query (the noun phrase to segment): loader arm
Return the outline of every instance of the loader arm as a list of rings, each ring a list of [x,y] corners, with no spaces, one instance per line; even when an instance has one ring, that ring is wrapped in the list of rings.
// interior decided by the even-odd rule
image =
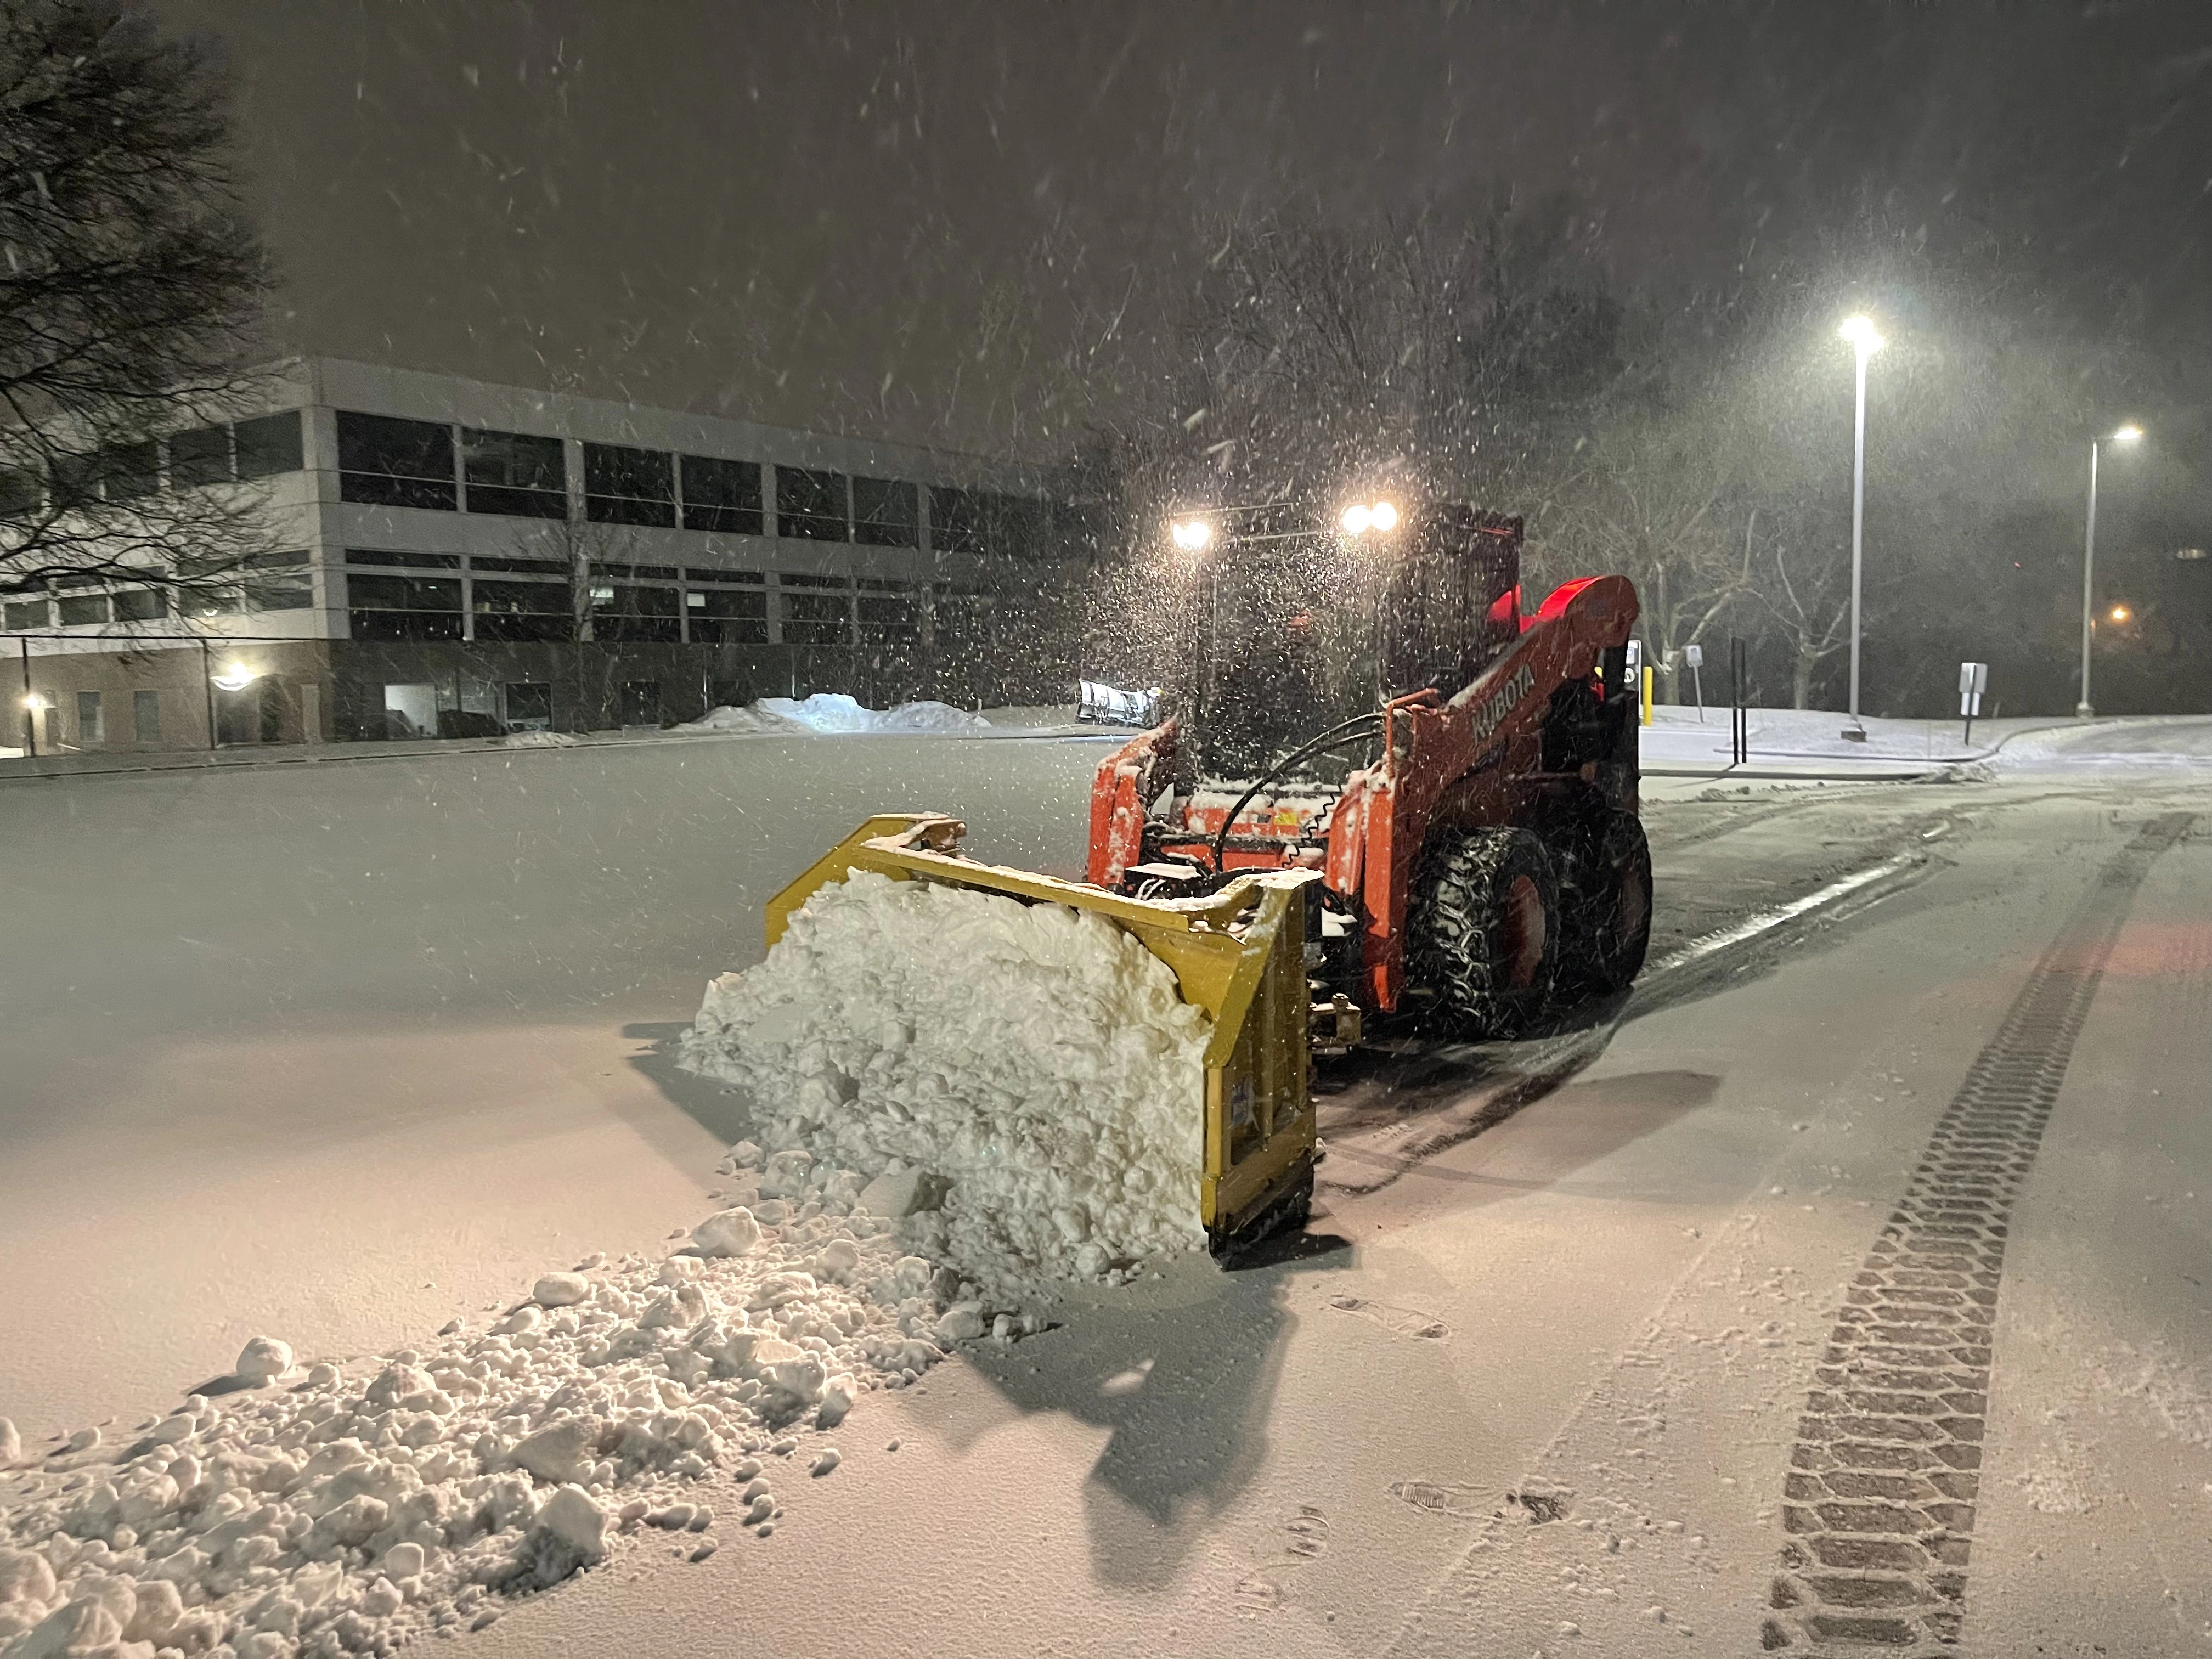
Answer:
[[[1554,592],[1521,635],[1480,676],[1447,701],[1432,690],[1395,700],[1385,710],[1383,755],[1376,765],[1353,775],[1336,805],[1324,868],[1328,887],[1356,902],[1363,924],[1363,1000],[1384,1012],[1396,1010],[1405,990],[1406,917],[1424,848],[1433,833],[1528,821],[1552,776],[1544,771],[1544,725],[1559,690],[1596,678],[1608,652],[1619,665],[1638,611],[1634,586],[1626,577],[1603,576],[1572,581]],[[1583,781],[1608,786],[1619,805],[1635,810],[1635,764],[1632,751],[1620,776],[1602,781],[1586,765]],[[1614,700],[1629,694],[1617,665],[1602,695]]]
[[[1142,861],[1144,826],[1149,805],[1174,773],[1179,726],[1172,717],[1158,726],[1137,734],[1100,763],[1092,786],[1086,878],[1091,884],[1109,889],[1119,888],[1128,866]]]

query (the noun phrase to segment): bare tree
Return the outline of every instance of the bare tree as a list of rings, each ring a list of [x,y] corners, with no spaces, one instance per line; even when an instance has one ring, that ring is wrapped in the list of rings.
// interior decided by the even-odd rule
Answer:
[[[1832,546],[1795,544],[1778,534],[1769,538],[1758,562],[1759,579],[1753,591],[1761,608],[1773,617],[1790,653],[1792,708],[1809,708],[1813,679],[1820,665],[1850,646],[1849,559]]]
[[[1676,652],[1694,642],[1753,586],[1754,578],[1747,492],[1729,409],[1715,387],[1698,384],[1685,394],[1674,381],[1653,375],[1623,383],[1608,398],[1582,447],[1576,475],[1568,485],[1560,524],[1586,568],[1629,575],[1639,591],[1644,637],[1659,664],[1672,664]],[[1747,526],[1740,542],[1734,529],[1740,521]]]
[[[260,544],[257,489],[220,481],[221,469],[202,465],[206,486],[177,489],[161,466],[163,434],[220,420],[248,407],[255,386],[247,335],[265,285],[264,253],[244,222],[224,155],[228,137],[219,86],[201,57],[111,5],[88,0],[0,0],[0,593],[41,591],[52,579],[120,578],[188,584],[233,571]]]
[[[1546,450],[1558,419],[1611,377],[1616,311],[1588,260],[1583,228],[1565,201],[1499,201],[1465,212],[1440,207],[1411,220],[1341,229],[1288,210],[1228,226],[1197,303],[1189,354],[1204,375],[1190,394],[1187,429],[1216,473],[1255,500],[1333,494],[1364,480],[1406,483],[1471,500],[1527,499],[1523,473]]]

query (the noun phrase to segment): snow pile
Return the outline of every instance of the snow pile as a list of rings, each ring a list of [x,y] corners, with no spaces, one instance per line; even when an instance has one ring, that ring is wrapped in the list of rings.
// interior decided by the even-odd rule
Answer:
[[[357,1364],[295,1370],[286,1344],[258,1337],[240,1358],[241,1393],[189,1402],[117,1446],[88,1429],[0,1492],[0,1654],[12,1659],[84,1652],[151,1659],[157,1650],[234,1659],[383,1652],[422,1632],[482,1627],[498,1615],[501,1595],[556,1583],[649,1528],[688,1534],[678,1551],[698,1560],[717,1547],[711,1525],[774,1529],[779,1483],[836,1467],[834,1448],[795,1460],[800,1430],[832,1427],[862,1392],[904,1384],[943,1355],[939,1344],[981,1331],[973,1304],[945,1310],[957,1282],[896,1248],[889,1221],[854,1208],[859,1177],[786,1158],[766,1200],[746,1173],[736,1195],[755,1199],[708,1218],[685,1253],[549,1276],[493,1329]]]
[[[989,722],[981,717],[939,702],[921,701],[903,703],[884,711],[870,710],[848,696],[817,692],[801,702],[783,698],[763,699],[754,708],[822,733],[960,732],[988,729]]]
[[[759,703],[743,707],[717,706],[697,720],[681,723],[672,728],[676,732],[688,733],[760,733],[792,736],[803,734],[803,729],[797,723],[763,711]]]
[[[513,748],[562,748],[580,745],[581,740],[573,734],[546,730],[529,730],[509,732],[499,740],[504,747]]]
[[[1127,933],[1095,914],[859,871],[817,891],[760,965],[715,980],[682,1049],[684,1065],[749,1091],[757,1132],[771,1151],[764,1193],[814,1158],[868,1178],[871,1206],[899,1216],[907,1247],[946,1263],[1004,1306],[1041,1304],[1060,1279],[1111,1278],[1134,1261],[1200,1244],[1198,1195],[1202,1156],[1203,1054],[1211,1029],[1204,1012],[1180,1000],[1173,972]]]
[[[972,732],[989,729],[990,723],[982,717],[935,701],[906,702],[885,711],[871,710],[844,694],[817,693],[802,701],[777,697],[765,698],[743,708],[722,707],[675,729],[689,732],[749,732],[836,734]]]

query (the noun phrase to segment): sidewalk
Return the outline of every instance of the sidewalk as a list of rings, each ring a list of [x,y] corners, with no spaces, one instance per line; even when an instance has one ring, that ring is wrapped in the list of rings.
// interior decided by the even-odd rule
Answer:
[[[1645,775],[1666,777],[1724,776],[1747,780],[1904,781],[1938,775],[1954,765],[1988,759],[2010,738],[2028,731],[2077,725],[2070,720],[2049,716],[1975,721],[1972,744],[1964,742],[1961,721],[1864,718],[1867,741],[1860,744],[1841,737],[1849,716],[1832,711],[1753,708],[1748,711],[1749,758],[1741,765],[1731,765],[1730,708],[1708,706],[1702,724],[1693,707],[1658,705],[1640,735],[1641,767]]]

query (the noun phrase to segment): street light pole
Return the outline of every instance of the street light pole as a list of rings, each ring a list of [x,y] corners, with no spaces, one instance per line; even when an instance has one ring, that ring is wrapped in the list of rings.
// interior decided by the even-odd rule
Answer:
[[[2080,694],[2075,711],[2076,718],[2087,719],[2094,715],[2091,684],[2094,605],[2094,566],[2099,465],[2101,439],[2093,437],[2086,521],[2081,630]],[[2112,442],[2132,442],[2142,436],[2141,428],[2130,422],[2110,435]]]
[[[1849,705],[1850,725],[1842,734],[1844,738],[1864,741],[1865,734],[1860,712],[1862,623],[1863,488],[1867,372],[1869,357],[1886,343],[1868,318],[1855,315],[1838,329],[1839,336],[1851,343],[1855,350],[1855,396]]]

